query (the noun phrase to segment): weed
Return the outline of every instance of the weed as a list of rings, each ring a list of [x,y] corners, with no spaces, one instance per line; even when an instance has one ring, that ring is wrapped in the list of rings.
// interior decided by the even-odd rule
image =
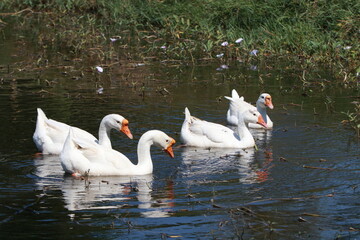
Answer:
[[[357,136],[360,137],[360,102],[353,102],[355,105],[354,112],[343,112],[347,117],[348,119],[344,121],[346,123],[352,128],[356,131]]]

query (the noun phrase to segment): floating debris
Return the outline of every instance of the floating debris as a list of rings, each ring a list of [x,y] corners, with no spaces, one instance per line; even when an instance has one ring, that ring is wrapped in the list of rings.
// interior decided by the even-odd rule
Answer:
[[[187,194],[186,197],[189,198],[196,198],[191,194]]]
[[[174,238],[182,238],[182,236],[180,235],[169,235],[165,233],[161,233],[161,239]]]
[[[145,66],[145,63],[136,63],[135,66]]]
[[[299,217],[298,220],[298,222],[308,222],[308,221],[301,217]]]
[[[255,71],[258,69],[257,65],[251,65],[250,68],[250,70]]]
[[[102,67],[98,66],[96,68],[98,72],[102,73],[104,70]]]
[[[212,204],[212,207],[215,208],[223,208],[221,206],[214,204]]]
[[[349,227],[349,231],[360,231],[360,229],[352,228],[354,227]]]
[[[220,71],[227,69],[229,69],[229,66],[224,64],[222,65],[215,70]]]
[[[221,46],[225,46],[224,47],[229,45],[230,44],[226,41],[224,42],[223,43],[222,41]]]
[[[224,64],[224,65],[219,66],[223,69],[229,69],[229,66]]]
[[[97,94],[103,94],[104,87],[103,89],[103,87],[99,87],[101,88],[97,89],[96,93],[97,91]]]
[[[245,39],[241,38],[238,38],[235,42],[235,43],[239,44]]]
[[[164,87],[158,90],[158,92],[164,96],[172,94]]]
[[[252,56],[257,56],[257,55],[259,51],[255,49],[251,51],[250,54]]]
[[[222,54],[217,54],[216,57],[218,58],[222,58],[224,55],[224,53],[220,53]]]
[[[306,213],[301,214],[305,216],[318,217],[325,217],[320,215],[319,214],[307,213]]]
[[[109,38],[111,42],[115,42],[121,39],[121,36],[113,36],[115,37],[111,37]]]
[[[303,168],[313,169],[328,170],[335,170],[333,168],[329,168],[317,167],[311,166],[303,165]]]

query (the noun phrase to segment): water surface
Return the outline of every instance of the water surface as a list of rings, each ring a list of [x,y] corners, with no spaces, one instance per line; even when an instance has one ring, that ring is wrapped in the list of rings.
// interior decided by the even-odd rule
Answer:
[[[356,239],[360,237],[359,202],[359,142],[353,137],[354,133],[340,123],[346,117],[340,112],[352,109],[353,91],[339,88],[305,89],[298,82],[297,73],[282,67],[270,69],[258,62],[250,63],[232,62],[229,69],[218,69],[221,63],[185,66],[154,63],[142,66],[129,65],[108,69],[102,74],[86,67],[74,65],[47,68],[37,71],[20,71],[15,67],[18,60],[2,57],[0,72],[0,133],[0,238],[5,238],[150,239],[177,237],[184,239],[236,238],[309,239]],[[136,162],[136,144],[142,133],[151,129],[160,129],[176,139],[175,158],[171,159],[154,146],[152,153],[154,168],[153,174],[144,176],[94,177],[87,179],[75,179],[64,174],[57,156],[39,156],[31,138],[35,127],[37,107],[43,108],[48,117],[85,129],[96,136],[98,125],[104,115],[111,113],[118,113],[129,119],[134,140],[127,139],[123,134],[112,132],[113,147],[123,153]],[[222,96],[229,95],[234,88],[249,101],[254,103],[260,92],[266,91],[272,95],[275,108],[268,113],[276,125],[272,131],[252,130],[258,149],[237,150],[185,148],[181,147],[179,135],[184,116],[184,108],[188,107],[193,115],[206,120],[224,124],[228,103]],[[318,78],[332,79],[331,73],[319,69]],[[85,75],[79,74],[86,68]]]

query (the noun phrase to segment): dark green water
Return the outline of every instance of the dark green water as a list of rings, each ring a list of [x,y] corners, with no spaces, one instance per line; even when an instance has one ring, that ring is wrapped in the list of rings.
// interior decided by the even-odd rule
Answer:
[[[352,110],[354,91],[337,88],[302,87],[297,72],[282,66],[270,69],[258,62],[248,63],[232,62],[228,69],[216,70],[221,63],[192,66],[180,66],[155,64],[136,67],[120,66],[107,69],[101,74],[80,64],[58,67],[50,67],[37,71],[19,71],[16,64],[20,58],[11,58],[12,51],[4,51],[11,46],[7,42],[1,44],[0,81],[0,239],[28,238],[45,239],[158,239],[177,236],[181,239],[238,239],[334,239],[338,237],[353,239],[359,238],[360,220],[359,199],[359,171],[360,153],[359,144],[351,130],[347,129],[340,123],[346,117],[340,112]],[[113,147],[135,161],[137,141],[143,132],[152,129],[159,129],[174,137],[180,146],[179,134],[184,115],[184,107],[188,107],[193,115],[206,120],[224,124],[228,103],[220,96],[229,95],[233,87],[250,102],[255,102],[260,92],[266,91],[272,95],[275,108],[268,112],[275,125],[272,131],[253,131],[258,148],[244,151],[186,148],[174,148],[175,158],[171,159],[154,147],[153,151],[154,173],[148,176],[90,178],[88,182],[64,175],[57,156],[34,157],[37,150],[32,140],[36,117],[36,108],[41,107],[49,117],[84,129],[96,135],[99,122],[108,113],[118,113],[129,119],[134,140],[126,139],[123,134],[113,133],[112,137]],[[312,70],[317,73],[309,75],[307,81],[317,82],[323,79],[333,80],[331,73],[323,70]],[[96,93],[103,86],[103,94]]]

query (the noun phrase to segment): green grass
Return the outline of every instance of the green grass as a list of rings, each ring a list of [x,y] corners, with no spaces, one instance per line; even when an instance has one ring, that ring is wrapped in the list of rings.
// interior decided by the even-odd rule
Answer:
[[[126,0],[92,0],[88,1],[76,0],[2,0],[0,4],[0,12],[15,12],[29,8],[35,13],[32,18],[39,18],[38,12],[43,13],[42,20],[47,23],[50,18],[51,22],[40,34],[40,42],[56,47],[69,49],[76,54],[81,54],[89,48],[101,48],[105,57],[108,46],[108,37],[113,36],[124,36],[125,43],[129,49],[145,47],[143,51],[133,58],[141,58],[147,56],[157,56],[161,58],[195,61],[199,59],[216,58],[217,53],[225,53],[225,59],[248,59],[250,51],[254,49],[259,50],[259,57],[297,56],[301,59],[306,59],[311,62],[325,62],[329,64],[339,64],[354,76],[359,66],[360,53],[359,48],[360,5],[358,0],[319,0],[315,1],[303,0],[241,0],[237,1],[229,0],[166,0],[162,1]],[[245,39],[241,44],[235,44],[234,41],[240,37]],[[219,45],[226,40],[231,44],[225,48]],[[30,19],[32,14],[26,14],[20,15]],[[167,45],[166,53],[159,47]]]

